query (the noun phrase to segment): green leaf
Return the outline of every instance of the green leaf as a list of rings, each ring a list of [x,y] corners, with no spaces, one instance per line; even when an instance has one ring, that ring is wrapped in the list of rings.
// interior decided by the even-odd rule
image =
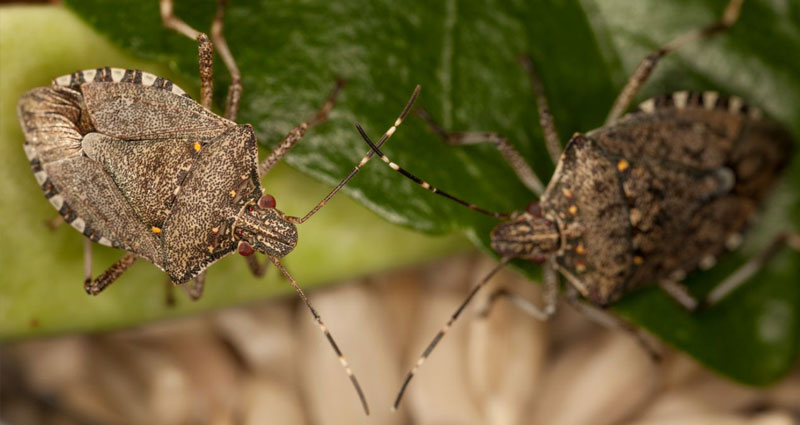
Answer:
[[[241,259],[230,256],[209,268],[205,294],[199,302],[190,302],[180,289],[176,294],[178,304],[170,309],[165,302],[167,275],[142,260],[96,298],[87,296],[82,289],[82,235],[66,224],[51,232],[43,223],[59,216],[44,198],[31,173],[22,148],[23,137],[17,121],[15,103],[22,93],[34,87],[48,85],[52,78],[79,70],[108,65],[144,69],[169,78],[180,77],[162,65],[135,60],[122,53],[84,24],[72,13],[61,7],[0,7],[0,197],[0,228],[3,246],[0,262],[0,340],[66,332],[107,330],[279,295],[295,296],[291,288],[273,267],[262,280],[253,277]],[[309,289],[354,276],[426,260],[469,245],[458,238],[427,237],[408,230],[390,226],[353,201],[339,195],[310,220],[299,227],[300,245],[282,261],[304,289]],[[264,180],[278,200],[278,207],[290,214],[304,214],[331,189],[287,167],[279,166]],[[121,256],[121,251],[94,245],[94,273],[99,274]],[[324,317],[338,312],[322,311]]]
[[[366,150],[349,124],[357,119],[376,139],[394,119],[417,82],[424,87],[419,101],[446,129],[493,131],[508,137],[544,180],[554,171],[542,142],[533,93],[516,57],[530,54],[541,74],[561,138],[600,126],[618,90],[641,58],[661,44],[719,18],[724,0],[641,1],[603,0],[397,2],[349,1],[262,2],[235,0],[230,5],[225,32],[245,79],[240,122],[252,122],[263,144],[273,147],[290,128],[317,109],[338,76],[349,80],[329,124],[310,131],[285,162],[329,184],[336,182]],[[657,290],[646,289],[630,295],[614,307],[615,311],[722,373],[747,383],[764,384],[775,380],[795,364],[800,336],[800,255],[786,251],[769,263],[755,279],[717,307],[697,314],[686,314]],[[800,140],[800,55],[797,4],[747,0],[740,20],[730,32],[696,43],[665,59],[638,99],[679,89],[714,90],[738,94],[782,122]],[[449,147],[428,131],[418,119],[408,119],[384,149],[393,159],[446,191],[489,209],[508,211],[522,208],[533,198],[491,146]],[[426,232],[445,233],[460,228],[489,252],[488,235],[494,221],[426,192],[385,167],[372,167],[347,187],[350,194],[388,220]],[[116,43],[142,57],[162,62],[185,77],[180,84],[196,93],[196,48],[192,41],[161,28],[155,3],[129,0],[110,3],[98,1],[67,1],[68,5]],[[800,224],[797,182],[800,177],[798,161],[794,161],[787,180],[768,201],[769,211],[738,254],[727,256],[711,272],[692,275],[690,285],[700,295],[765,245],[775,231]],[[198,29],[208,29],[215,5],[177,2],[176,13]],[[223,99],[227,74],[217,71],[216,99]],[[516,265],[533,278],[539,276],[535,268],[521,263]]]

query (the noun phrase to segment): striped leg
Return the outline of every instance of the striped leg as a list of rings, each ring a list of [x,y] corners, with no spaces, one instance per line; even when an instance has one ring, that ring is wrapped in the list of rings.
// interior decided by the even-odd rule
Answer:
[[[447,143],[455,146],[476,144],[481,143],[492,143],[506,160],[520,179],[522,183],[540,197],[544,190],[544,186],[541,181],[536,175],[521,155],[506,138],[496,133],[490,132],[448,132],[437,124],[426,110],[419,108],[417,113],[426,123],[433,132],[443,138]]]
[[[316,213],[320,209],[345,185],[350,181],[371,158],[374,153],[370,149],[362,158],[359,162],[343,180],[324,198],[304,216],[300,218],[296,217],[287,217],[287,220],[297,224],[303,223]],[[384,134],[378,142],[378,146],[382,145],[392,136],[408,114],[415,101],[420,93],[421,87],[417,85],[409,100],[400,114],[393,124]],[[360,126],[356,124],[357,129],[364,134]]]
[[[89,279],[84,283],[84,288],[87,293],[91,295],[96,295],[101,292],[118,278],[129,268],[134,264],[137,259],[137,256],[131,253],[126,253],[123,257],[110,267],[98,277],[93,280]]]
[[[544,87],[532,62],[529,57],[523,56],[520,60],[523,67],[528,74],[536,98],[539,121],[545,137],[546,146],[554,164],[558,163],[562,149],[552,115],[549,108],[549,103],[544,91]]]
[[[358,130],[365,142],[369,145],[372,150],[370,153],[374,151],[382,161],[389,165],[390,168],[398,172],[416,183],[425,189],[449,199],[477,212],[499,219],[506,219],[510,217],[510,214],[489,211],[454,196],[437,188],[426,181],[422,180],[392,161],[383,153],[379,150],[380,140],[378,145],[374,144],[359,125],[355,124]]]
[[[210,110],[212,105],[213,85],[213,46],[207,35],[194,29],[185,22],[173,14],[173,0],[160,0],[160,12],[164,26],[174,30],[198,42],[199,71],[201,82],[201,88],[200,103],[206,108]],[[218,51],[231,75],[232,81],[228,89],[228,93],[225,112],[225,117],[235,122],[238,113],[240,96],[242,90],[240,73],[222,33],[226,0],[218,0],[218,7],[212,24],[211,33],[213,41],[217,46]]]
[[[462,303],[451,316],[446,323],[436,335],[425,349],[420,357],[406,376],[392,406],[392,410],[396,410],[401,402],[404,394],[410,382],[420,367],[430,355],[433,350],[445,335],[469,303],[483,286],[501,269],[512,259],[510,258],[503,258],[498,265],[474,286]]]
[[[351,381],[356,391],[365,413],[369,416],[369,408],[365,397],[358,381],[350,367],[348,362],[336,343],[330,332],[323,322],[320,316],[310,303],[307,297],[291,275],[287,271],[276,257],[268,257],[288,280],[312,315],[322,333],[329,342],[337,356],[347,375]]]
[[[335,87],[328,97],[323,105],[310,120],[303,122],[289,132],[280,143],[258,166],[258,174],[260,178],[268,173],[270,169],[282,159],[304,135],[310,127],[321,124],[326,121],[330,112],[334,106],[338,95],[344,84],[344,80],[337,80]]]
[[[692,31],[684,34],[664,45],[644,59],[633,73],[615,101],[606,120],[605,126],[615,122],[628,108],[631,102],[644,82],[648,79],[653,70],[661,59],[668,54],[675,51],[688,44],[697,40],[711,36],[726,30],[732,26],[738,19],[742,4],[744,0],[730,0],[726,7],[720,20],[701,29]]]

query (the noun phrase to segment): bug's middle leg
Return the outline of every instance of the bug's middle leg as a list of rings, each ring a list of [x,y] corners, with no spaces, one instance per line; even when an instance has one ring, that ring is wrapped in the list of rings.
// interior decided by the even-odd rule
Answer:
[[[176,16],[174,14],[173,0],[160,0],[160,12],[163,25],[198,42],[198,53],[199,71],[201,82],[201,87],[200,103],[207,109],[211,109],[213,88],[213,47],[210,40],[206,34],[198,31]]]
[[[499,151],[512,168],[524,185],[539,197],[544,191],[544,185],[519,152],[505,137],[493,132],[449,132],[437,124],[426,110],[419,108],[417,113],[426,123],[432,132],[444,139],[447,143],[455,146],[476,144],[481,143],[492,143]]]
[[[258,166],[258,176],[262,177],[289,152],[294,145],[303,137],[308,128],[324,123],[328,118],[330,112],[334,106],[338,95],[345,82],[344,80],[338,79],[334,88],[326,100],[322,107],[320,107],[312,118],[301,123],[290,131],[279,144]]]

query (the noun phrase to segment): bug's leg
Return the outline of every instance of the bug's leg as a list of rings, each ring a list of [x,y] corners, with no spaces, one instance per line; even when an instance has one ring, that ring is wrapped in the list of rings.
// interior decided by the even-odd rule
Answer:
[[[478,313],[479,317],[486,318],[497,301],[503,298],[507,299],[522,311],[541,321],[547,321],[556,313],[558,297],[558,277],[554,269],[546,264],[543,269],[543,278],[545,289],[543,296],[544,306],[540,307],[536,305],[529,300],[519,295],[504,288],[498,289],[489,296],[486,306]]]
[[[84,287],[90,284],[92,280],[93,249],[92,245],[92,241],[88,238],[83,238],[83,257],[84,279]]]
[[[371,158],[374,154],[373,150],[369,150],[361,159],[345,178],[338,183],[325,197],[306,214],[302,217],[287,217],[288,220],[296,224],[300,224],[306,221],[325,205],[330,199],[350,181]],[[378,142],[378,146],[384,144],[395,132],[398,127],[403,121],[409,112],[419,94],[421,87],[417,85],[409,100],[400,114],[391,127],[386,131]],[[360,134],[368,140],[368,138],[359,125],[356,122],[355,126],[359,130]]]
[[[267,259],[262,263],[259,262],[255,255],[250,255],[244,257],[248,265],[249,269],[253,275],[260,278],[265,274],[268,264],[269,264]]]
[[[205,284],[206,274],[205,270],[196,276],[186,285],[183,286],[187,294],[192,301],[196,301],[202,297],[203,292]]]
[[[356,391],[365,413],[369,416],[369,408],[367,402],[360,385],[345,357],[342,353],[328,329],[322,321],[320,316],[310,303],[306,295],[298,285],[294,279],[280,262],[277,258],[269,256],[269,258],[272,262],[288,280],[312,315],[318,326],[332,347],[345,371]]]
[[[800,233],[788,231],[777,234],[766,248],[737,269],[737,270],[716,286],[707,296],[699,306],[704,307],[711,306],[717,303],[750,279],[758,271],[776,254],[787,246],[796,251],[800,252]]]
[[[532,62],[529,57],[523,56],[520,60],[523,67],[529,76],[531,84],[534,90],[537,106],[539,122],[545,136],[546,146],[554,164],[558,162],[562,151],[562,147],[560,143],[559,138],[549,106],[549,103],[545,94],[544,87]]]
[[[649,334],[608,312],[602,309],[581,300],[577,289],[571,285],[567,285],[567,300],[569,304],[588,319],[605,327],[611,329],[619,329],[633,336],[650,356],[653,361],[658,362],[663,358],[663,349],[659,342]]]
[[[461,145],[468,145],[480,143],[492,143],[499,151],[512,168],[524,185],[539,197],[544,191],[544,186],[522,156],[506,138],[498,134],[491,132],[449,132],[438,125],[427,111],[422,108],[418,108],[417,113],[426,123],[432,132],[438,135],[445,140],[448,144],[456,146]]]
[[[615,122],[627,109],[641,86],[648,78],[659,61],[666,55],[690,43],[726,30],[734,24],[738,19],[743,0],[730,0],[725,9],[721,19],[703,28],[683,34],[660,48],[646,57],[639,65],[630,77],[615,101],[606,120],[605,126]]]
[[[103,291],[108,286],[112,283],[130,267],[137,260],[137,256],[131,253],[126,253],[124,256],[99,276],[93,280],[85,282],[84,288],[87,293],[91,295],[96,295]]]
[[[227,0],[218,0],[218,8],[211,27],[211,38],[219,54],[226,66],[231,76],[231,82],[228,89],[225,111],[225,117],[232,121],[236,121],[242,89],[241,80],[241,75],[237,65],[230,51],[223,33],[224,16]]]
[[[262,177],[289,152],[294,145],[303,137],[305,133],[310,127],[321,124],[326,121],[331,110],[334,106],[338,95],[341,89],[345,83],[344,80],[338,79],[334,88],[323,105],[310,120],[303,122],[289,132],[280,143],[258,166],[258,176]]]
[[[55,230],[63,224],[65,223],[63,216],[59,215],[49,220],[45,220],[44,223],[47,228],[51,230]]]
[[[698,308],[699,303],[695,297],[691,295],[685,285],[670,279],[663,279],[659,281],[659,285],[666,294],[667,294],[688,311],[694,311]]]
[[[473,287],[463,302],[450,317],[446,323],[439,331],[432,340],[406,376],[396,397],[392,407],[393,411],[397,409],[408,386],[417,371],[429,356],[433,350],[449,330],[460,315],[481,288],[501,269],[510,261],[510,258],[503,258],[497,266],[493,269]]]
[[[194,29],[181,19],[174,15],[173,10],[173,0],[160,0],[160,12],[163,25],[168,28],[172,29],[198,42],[198,51],[199,71],[201,82],[201,104],[207,109],[211,109],[213,89],[213,47],[207,35]]]
[[[168,277],[165,281],[166,285],[165,286],[165,305],[168,307],[174,307],[176,303],[175,293],[175,289],[174,289],[176,285],[171,281]]]

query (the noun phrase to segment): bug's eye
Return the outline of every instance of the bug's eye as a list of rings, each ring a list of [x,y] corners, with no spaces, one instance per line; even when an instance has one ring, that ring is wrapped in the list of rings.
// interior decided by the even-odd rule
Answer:
[[[251,255],[255,252],[253,248],[248,242],[244,241],[239,241],[237,249],[239,254],[246,257]]]
[[[258,204],[259,208],[264,209],[272,209],[276,207],[276,202],[275,198],[271,195],[267,194],[263,195],[262,195],[258,201]]]
[[[526,208],[527,212],[534,216],[534,217],[538,218],[542,217],[541,206],[540,208],[539,201],[531,201]]]

